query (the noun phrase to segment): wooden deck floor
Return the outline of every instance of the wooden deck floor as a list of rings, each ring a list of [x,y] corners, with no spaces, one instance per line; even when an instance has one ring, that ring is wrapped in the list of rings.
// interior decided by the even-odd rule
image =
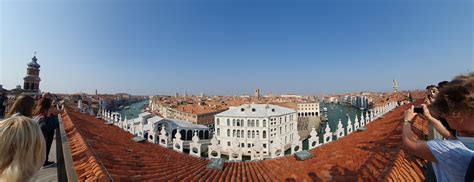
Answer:
[[[56,163],[46,168],[42,168],[38,173],[38,178],[37,176],[36,181],[41,182],[57,182],[58,180],[57,173],[56,154],[56,142],[54,138],[49,156],[49,161],[54,162]]]

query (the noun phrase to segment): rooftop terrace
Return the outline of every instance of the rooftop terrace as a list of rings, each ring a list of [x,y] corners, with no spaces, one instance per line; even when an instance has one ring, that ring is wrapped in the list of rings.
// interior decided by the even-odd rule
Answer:
[[[327,180],[343,181],[352,180],[372,181],[377,180],[400,181],[419,181],[424,179],[423,168],[425,162],[406,153],[402,148],[401,136],[403,111],[410,106],[406,105],[389,112],[382,118],[370,123],[366,126],[368,130],[354,133],[341,139],[316,148],[310,151],[315,157],[304,161],[299,161],[293,156],[287,156],[276,159],[253,162],[226,162],[222,171],[206,169],[208,160],[173,151],[152,143],[139,143],[131,141],[132,135],[116,127],[105,124],[103,120],[68,109],[62,114],[65,129],[70,146],[75,169],[80,181],[87,180],[107,181],[112,180],[124,181],[171,180],[200,181],[235,180],[244,181],[263,181],[276,180],[280,181]],[[414,125],[415,131],[419,136],[427,134],[426,123],[418,119]]]

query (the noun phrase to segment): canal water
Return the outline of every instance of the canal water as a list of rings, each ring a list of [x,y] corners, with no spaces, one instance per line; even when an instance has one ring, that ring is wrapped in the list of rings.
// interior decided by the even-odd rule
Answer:
[[[147,106],[149,102],[149,100],[144,100],[142,101],[133,103],[126,105],[125,105],[123,109],[118,111],[121,115],[123,119],[125,119],[125,115],[130,121],[130,119],[137,118],[143,108]]]
[[[366,110],[362,110],[358,108],[342,104],[332,103],[325,103],[321,102],[320,105],[321,115],[323,115],[323,108],[327,108],[327,112],[328,122],[322,124],[318,132],[320,143],[324,142],[323,141],[323,137],[327,123],[330,127],[332,132],[336,131],[339,120],[341,120],[344,129],[348,128],[347,127],[347,123],[349,116],[351,120],[353,125],[356,117],[356,114],[360,122],[361,114],[364,114],[364,118],[365,116]],[[306,138],[303,142],[303,149],[306,150],[309,148],[307,139]],[[337,138],[337,137],[333,135],[333,140],[334,142]]]
[[[350,117],[353,124],[354,124],[355,118],[357,114],[357,116],[360,121],[361,115],[363,113],[365,118],[365,110],[362,110],[358,108],[346,105],[333,103],[322,103],[320,104],[322,112],[323,108],[327,108],[328,110],[327,114],[328,118],[328,123],[331,129],[331,131],[335,131],[337,128],[338,122],[340,118],[344,128],[348,127],[347,126],[348,117]],[[323,132],[326,126],[324,124],[322,130]]]

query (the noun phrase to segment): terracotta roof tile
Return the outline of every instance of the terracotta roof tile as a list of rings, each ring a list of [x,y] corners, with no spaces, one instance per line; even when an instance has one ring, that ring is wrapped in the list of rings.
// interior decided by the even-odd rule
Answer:
[[[298,161],[292,156],[281,157],[277,159],[253,162],[225,162],[223,171],[211,170],[206,169],[207,160],[176,152],[151,143],[137,143],[130,140],[133,136],[117,127],[105,124],[105,122],[94,117],[68,110],[62,115],[72,152],[76,170],[81,181],[86,180],[108,180],[109,176],[117,181],[163,181],[172,180],[195,181],[302,181],[323,180],[346,181],[370,181],[384,179],[395,181],[415,181],[424,180],[423,170],[419,163],[425,162],[406,154],[402,149],[401,134],[401,123],[403,111],[410,106],[406,105],[389,113],[385,117],[367,125],[368,130],[363,132],[356,132],[341,139],[319,147],[310,151],[315,157],[305,161]],[[426,123],[417,118],[414,125],[415,133],[421,136],[427,133]]]

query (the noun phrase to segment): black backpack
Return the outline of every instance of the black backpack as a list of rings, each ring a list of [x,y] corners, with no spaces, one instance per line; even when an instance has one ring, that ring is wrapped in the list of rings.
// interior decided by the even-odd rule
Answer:
[[[34,122],[35,120],[39,125],[42,131],[51,131],[57,129],[59,126],[59,121],[56,115],[53,115],[49,117],[44,117],[46,116],[39,115],[34,118]]]

